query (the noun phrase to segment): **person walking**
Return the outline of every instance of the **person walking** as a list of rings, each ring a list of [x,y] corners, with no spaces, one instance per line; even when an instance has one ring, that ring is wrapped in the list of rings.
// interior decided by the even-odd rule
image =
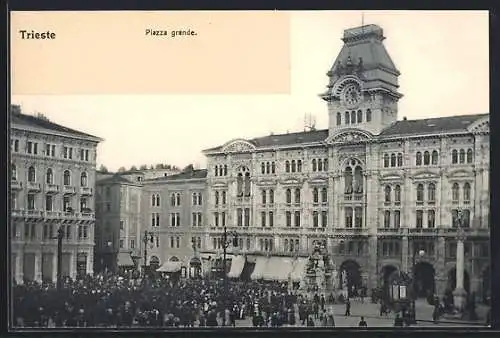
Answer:
[[[351,310],[350,312],[351,306],[351,304],[349,298],[347,298],[345,305],[345,316],[351,316]]]
[[[399,313],[397,314],[396,315],[394,323],[394,327],[403,327],[403,319],[401,318]]]

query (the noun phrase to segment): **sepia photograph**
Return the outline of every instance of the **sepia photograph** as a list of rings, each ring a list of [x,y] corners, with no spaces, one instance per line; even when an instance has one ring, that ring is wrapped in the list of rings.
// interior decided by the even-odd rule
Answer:
[[[76,328],[129,329],[312,328],[488,328],[491,323],[489,64],[489,12],[483,11],[278,11],[10,12],[11,103],[8,115],[10,146],[9,183],[9,313],[11,330]]]

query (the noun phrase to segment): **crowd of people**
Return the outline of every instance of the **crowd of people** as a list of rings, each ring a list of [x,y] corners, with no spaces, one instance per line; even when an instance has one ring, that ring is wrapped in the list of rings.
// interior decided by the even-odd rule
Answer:
[[[66,279],[61,289],[57,289],[54,284],[46,283],[27,282],[21,285],[14,285],[14,326],[21,327],[155,327],[234,326],[237,319],[244,319],[248,316],[252,317],[253,326],[279,326],[294,320],[294,305],[297,301],[297,297],[287,290],[287,285],[280,283],[247,282],[229,281],[227,293],[221,280],[213,280],[203,279],[174,281],[167,279],[135,278],[98,275],[76,280]]]

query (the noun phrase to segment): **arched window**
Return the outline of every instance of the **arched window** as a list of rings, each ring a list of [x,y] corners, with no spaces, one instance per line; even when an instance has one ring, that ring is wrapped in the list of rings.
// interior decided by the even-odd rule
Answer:
[[[430,163],[430,153],[427,151],[425,151],[424,154],[424,165],[429,165]]]
[[[261,164],[261,173],[264,174],[265,174],[265,164],[263,161]]]
[[[251,195],[251,187],[250,174],[251,173],[247,172],[245,174],[245,192],[245,196],[247,196],[247,197]]]
[[[292,172],[296,172],[296,162],[297,161],[293,160],[291,162],[291,170]]]
[[[295,191],[295,203],[300,203],[301,197],[301,192],[299,188],[296,188]]]
[[[288,239],[285,239],[284,242],[284,250],[285,252],[289,251],[289,244]]]
[[[469,203],[471,199],[471,187],[469,183],[467,181],[464,185],[463,190],[464,203]]]
[[[370,122],[372,118],[372,114],[370,109],[367,109],[366,114],[366,122]]]
[[[354,188],[354,192],[357,193],[362,193],[363,191],[363,177],[362,170],[360,166],[357,166],[356,165],[354,178],[355,180],[354,184],[355,184]]]
[[[463,149],[461,149],[459,153],[459,163],[461,164],[465,163],[465,150]]]
[[[286,202],[287,204],[291,204],[291,189],[287,189],[286,192]]]
[[[350,194],[353,192],[353,184],[352,171],[351,167],[347,167],[345,171],[345,193]]]
[[[318,188],[314,188],[313,191],[313,203],[319,203],[319,195]]]
[[[223,166],[221,166],[223,165],[219,166],[219,176],[223,176]]]
[[[152,206],[155,206],[156,205],[156,201],[155,194],[153,194],[152,197]]]
[[[386,203],[390,203],[391,201],[391,188],[388,184],[385,188],[385,201]]]
[[[351,113],[351,124],[355,124],[356,122],[356,113],[357,112],[353,111]]]
[[[175,206],[176,199],[175,198],[175,194],[172,194],[171,197],[171,206]],[[218,192],[216,192],[216,204],[219,202],[217,202],[218,200]]]
[[[53,184],[53,170],[50,168],[48,168],[46,174],[46,183],[49,184]]]
[[[357,123],[362,123],[363,117],[362,111],[360,110],[358,110],[357,113]]]
[[[324,171],[328,171],[328,159],[324,159],[323,162],[323,169]]]
[[[458,154],[457,150],[453,150],[452,153],[452,164],[454,164],[458,163]]]
[[[303,161],[299,160],[297,162],[297,170],[298,172],[302,172],[302,162]]]
[[[274,204],[274,191],[275,190],[271,189],[269,191],[269,202],[270,204]]]
[[[264,190],[261,191],[262,204],[266,204],[266,191]]]
[[[438,153],[435,149],[432,153],[432,165],[437,165],[438,163]]]
[[[290,163],[291,162],[287,161],[285,163],[285,172],[289,173],[290,171]]]
[[[218,205],[219,203],[219,191],[215,191],[215,205]],[[175,205],[175,202],[174,203]]]
[[[435,199],[436,187],[434,183],[430,183],[428,186],[428,201],[431,202],[435,202]]]
[[[353,208],[351,207],[346,207],[345,210],[345,227],[348,228],[352,228],[353,224]]]
[[[237,178],[237,196],[239,197],[243,196],[243,175],[242,173],[238,173]]]
[[[11,164],[11,179],[16,180],[17,178],[17,169],[15,164]]]
[[[80,184],[82,187],[86,187],[88,182],[87,178],[87,174],[86,172],[82,172],[81,175],[81,180]]]
[[[458,183],[454,183],[452,187],[452,201],[454,202],[458,202],[459,200],[459,185]]]
[[[428,216],[428,228],[434,228],[435,226],[435,211],[433,210],[428,210],[427,214]]]
[[[392,153],[394,154],[391,154],[391,167],[395,167],[396,165],[396,154]]]
[[[424,188],[423,184],[418,184],[417,189],[417,202],[423,202],[424,200]]]
[[[362,211],[362,207],[355,207],[354,213],[355,215],[355,227],[357,228],[361,228],[363,223]]]
[[[318,171],[323,171],[323,164],[321,159],[318,159]]]
[[[342,117],[340,112],[338,112],[337,114],[337,118],[336,122],[337,120],[337,125],[341,125],[341,123]]]
[[[401,189],[400,185],[396,185],[395,190],[395,203],[400,203],[401,201]]]
[[[271,164],[271,173],[274,174],[275,172],[276,166],[275,168],[275,164],[274,160]]]
[[[227,176],[227,172],[228,166],[226,165],[224,165],[224,176]]]
[[[472,163],[473,153],[472,149],[468,149],[467,152],[467,163]]]
[[[312,162],[312,170],[313,172],[317,171],[317,163],[316,159],[313,159]]]
[[[226,191],[222,191],[222,204],[225,205],[226,203]]]
[[[181,202],[181,196],[178,192],[176,195],[176,205],[179,206],[180,206]]]
[[[384,166],[385,168],[389,167],[389,154],[385,154],[384,157]]]
[[[348,124],[346,125],[350,124],[350,116],[349,112],[346,111],[345,114],[345,124]]]
[[[219,173],[218,168],[218,167],[216,164],[215,169],[214,173],[216,177],[217,175],[218,177],[218,171]]]
[[[421,152],[417,152],[416,155],[416,165],[418,166],[422,165],[422,154]]]
[[[63,174],[63,185],[68,186],[71,184],[71,175],[69,170],[65,170]]]
[[[158,193],[156,196],[156,206],[160,206],[160,196]]]
[[[464,209],[463,212],[463,227],[468,228],[470,227],[470,210],[466,209]]]
[[[322,203],[327,203],[328,197],[327,192],[327,188],[325,187],[323,188],[322,189]]]
[[[313,227],[318,227],[319,223],[319,219],[318,215],[319,217],[318,211],[313,211]]]
[[[271,171],[271,166],[270,162],[267,162],[266,165],[266,172],[268,175]]]
[[[403,158],[402,153],[398,153],[397,158],[397,166],[399,167],[403,166]]]

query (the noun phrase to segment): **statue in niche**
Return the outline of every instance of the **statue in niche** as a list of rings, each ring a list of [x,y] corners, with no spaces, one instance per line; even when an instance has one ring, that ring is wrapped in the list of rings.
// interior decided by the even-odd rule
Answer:
[[[241,173],[239,173],[237,177],[237,197],[242,197],[243,195],[243,177]]]
[[[347,167],[345,173],[345,193],[350,194],[353,192],[353,186],[352,169],[349,167]]]
[[[250,177],[250,173],[247,172],[245,175],[244,185],[245,195],[247,197],[249,197],[251,194],[251,186]]]

